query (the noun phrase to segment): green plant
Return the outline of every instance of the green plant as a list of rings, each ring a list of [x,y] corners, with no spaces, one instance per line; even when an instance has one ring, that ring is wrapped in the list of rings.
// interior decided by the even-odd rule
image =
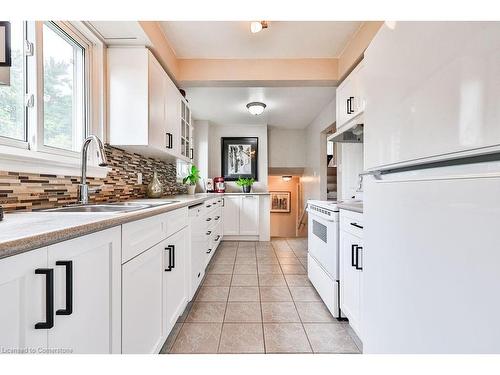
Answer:
[[[253,178],[239,178],[236,182],[237,185],[241,187],[248,186],[252,186],[255,181]]]
[[[192,166],[189,173],[186,177],[183,178],[183,184],[194,185],[198,184],[197,183],[200,179],[200,172],[198,168],[194,165],[192,165]]]

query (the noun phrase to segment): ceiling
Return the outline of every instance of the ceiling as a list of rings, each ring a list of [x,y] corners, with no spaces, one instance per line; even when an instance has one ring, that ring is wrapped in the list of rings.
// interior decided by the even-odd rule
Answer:
[[[194,118],[198,120],[207,120],[220,125],[242,124],[257,125],[266,124],[277,127],[291,129],[302,129],[309,125],[312,121],[329,102],[335,98],[335,87],[188,87],[186,92]],[[246,109],[246,104],[253,101],[263,101],[267,106],[263,114],[256,116],[250,114]]]
[[[160,23],[168,40],[178,58],[221,59],[287,58],[337,58],[350,39],[359,28],[363,22],[345,21],[312,22],[294,21],[275,21],[269,22],[269,28],[255,34],[250,33],[250,21],[168,21]]]

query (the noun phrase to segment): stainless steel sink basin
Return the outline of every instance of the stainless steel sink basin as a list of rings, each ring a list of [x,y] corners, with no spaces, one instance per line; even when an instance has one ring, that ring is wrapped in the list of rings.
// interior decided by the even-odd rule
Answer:
[[[130,212],[143,209],[154,207],[161,205],[165,205],[177,203],[179,201],[164,201],[160,202],[153,202],[149,203],[135,202],[121,202],[102,204],[80,205],[76,205],[44,210],[48,212],[63,212],[86,213],[117,213]]]

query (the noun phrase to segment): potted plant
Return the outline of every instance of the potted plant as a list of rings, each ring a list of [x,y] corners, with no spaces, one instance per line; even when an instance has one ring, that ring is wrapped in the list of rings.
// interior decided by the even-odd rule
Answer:
[[[251,189],[252,186],[255,181],[253,178],[242,178],[240,177],[236,182],[237,185],[241,187],[244,193],[250,193]]]
[[[199,169],[194,165],[192,165],[189,174],[185,177],[183,179],[183,184],[187,184],[188,190],[188,194],[193,195],[194,195],[196,187],[197,182],[200,180]]]

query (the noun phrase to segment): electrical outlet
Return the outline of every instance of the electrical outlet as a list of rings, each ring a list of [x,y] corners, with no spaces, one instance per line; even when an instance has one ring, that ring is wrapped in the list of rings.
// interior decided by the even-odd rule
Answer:
[[[143,178],[142,173],[139,172],[137,175],[137,184],[139,184],[139,185],[143,183]]]

